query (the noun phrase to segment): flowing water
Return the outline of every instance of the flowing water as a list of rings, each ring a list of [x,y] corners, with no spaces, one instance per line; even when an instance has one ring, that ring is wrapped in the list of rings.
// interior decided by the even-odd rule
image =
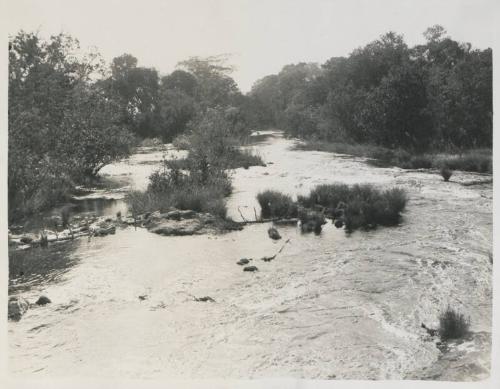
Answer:
[[[254,219],[258,206],[254,196],[263,189],[277,189],[293,195],[306,193],[317,184],[336,182],[368,182],[384,187],[397,185],[406,189],[410,198],[400,226],[350,234],[327,223],[320,235],[303,234],[295,227],[279,227],[283,240],[274,243],[267,236],[268,223],[248,225],[243,230],[220,235],[162,237],[131,226],[103,238],[83,239],[10,254],[9,295],[21,295],[33,303],[41,294],[49,296],[53,304],[30,309],[19,322],[9,322],[9,369],[15,376],[87,376],[133,378],[242,378],[287,377],[317,379],[445,379],[456,380],[483,379],[489,375],[492,296],[491,274],[492,226],[492,184],[465,186],[460,183],[486,178],[478,175],[456,172],[449,183],[435,173],[373,167],[356,158],[320,152],[293,150],[294,140],[284,139],[278,132],[255,138],[254,148],[268,165],[233,171],[234,194],[228,199],[229,213],[235,220]],[[126,210],[122,195],[129,189],[145,189],[147,177],[166,155],[178,154],[174,150],[159,151],[145,149],[129,159],[106,167],[102,172],[107,178],[126,182],[126,188],[97,192],[80,198],[78,211],[108,214]],[[441,352],[420,325],[437,328],[438,315],[449,305],[470,316],[472,334],[465,342],[452,343],[448,352]],[[260,272],[246,273],[235,262],[242,257],[251,258]],[[263,262],[258,258],[275,254],[289,238],[289,242],[273,262]],[[196,302],[193,297],[211,296],[216,302]]]

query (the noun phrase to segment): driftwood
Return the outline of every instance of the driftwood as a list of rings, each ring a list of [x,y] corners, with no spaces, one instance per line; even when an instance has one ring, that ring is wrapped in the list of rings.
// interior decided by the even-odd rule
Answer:
[[[260,259],[266,262],[269,262],[277,257],[277,255],[281,253],[286,245],[286,244],[290,242],[290,239],[287,239],[280,249],[279,249],[277,253],[272,256],[268,257],[263,257]]]
[[[272,222],[277,222],[286,220],[289,221],[297,222],[300,220],[293,218],[295,219],[279,218],[271,218],[267,219],[247,220],[246,219],[243,221],[236,221],[235,223],[244,225],[249,224],[267,223]]]

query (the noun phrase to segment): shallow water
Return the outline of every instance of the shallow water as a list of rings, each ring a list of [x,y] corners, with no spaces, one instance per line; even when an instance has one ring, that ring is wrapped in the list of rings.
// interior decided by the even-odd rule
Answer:
[[[459,183],[484,178],[473,174],[456,173],[447,184],[437,174],[371,167],[361,159],[320,152],[292,150],[295,140],[285,140],[277,132],[251,145],[269,165],[233,171],[234,194],[228,199],[229,213],[235,220],[254,219],[255,195],[263,189],[278,189],[294,195],[304,193],[317,184],[333,182],[368,182],[383,186],[400,186],[408,190],[410,200],[400,226],[350,234],[327,224],[320,235],[302,234],[296,227],[279,227],[283,240],[274,243],[267,236],[267,224],[248,225],[244,230],[221,235],[162,237],[132,226],[102,238],[86,239],[11,254],[9,294],[20,294],[32,302],[42,294],[49,296],[53,304],[30,309],[20,322],[9,322],[10,369],[13,374],[27,376],[63,376],[78,375],[129,378],[242,378],[283,377],[327,379],[482,379],[488,376],[491,324],[492,184],[463,186]],[[460,351],[458,359],[445,357],[420,326],[436,327],[438,315],[449,304],[471,317],[472,337],[464,343],[451,346]],[[104,168],[105,176],[127,181],[127,188],[145,189],[148,175],[157,167],[165,152],[144,150],[125,161]],[[110,206],[96,207],[97,214],[112,214],[126,207],[121,199],[125,190],[104,192],[105,201],[94,195],[79,200],[90,204],[108,201]],[[235,262],[242,257],[252,258],[260,272],[246,273]],[[258,258],[275,254],[289,238],[289,242],[273,262],[263,262]],[[216,302],[195,302],[194,297],[211,296]]]

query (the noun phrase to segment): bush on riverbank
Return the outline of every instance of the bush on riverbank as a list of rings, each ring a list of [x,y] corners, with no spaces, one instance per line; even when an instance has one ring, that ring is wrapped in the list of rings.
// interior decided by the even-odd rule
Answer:
[[[222,219],[226,218],[227,213],[224,198],[230,194],[232,190],[231,180],[226,170],[241,166],[247,167],[257,162],[262,163],[260,158],[240,150],[241,141],[235,128],[236,123],[228,120],[223,110],[209,109],[202,118],[194,124],[190,134],[186,137],[184,146],[188,151],[187,157],[179,160],[164,161],[162,168],[152,174],[149,178],[149,185],[145,193],[133,192],[126,198],[134,215],[155,210],[165,211],[172,207],[184,210],[190,210],[210,213]]]
[[[446,310],[442,312],[439,318],[439,334],[442,340],[457,339],[462,338],[468,334],[470,325],[470,319],[464,317],[464,315],[459,312],[448,306]]]
[[[187,171],[182,171],[176,166],[166,161],[162,169],[153,173],[149,178],[150,182],[146,192],[130,192],[126,198],[130,208],[135,215],[158,210],[164,212],[172,208],[202,212],[206,212],[222,218],[226,218],[227,210],[224,203],[224,198],[232,192],[230,177],[222,170],[205,164],[196,166],[190,164],[186,164]]]
[[[9,40],[8,175],[8,192],[9,220],[13,221],[48,208],[67,198],[76,184],[81,183],[90,176],[96,176],[103,166],[128,155],[135,141],[132,135],[119,121],[119,107],[107,96],[102,84],[93,78],[105,70],[95,54],[81,55],[77,39],[62,33],[44,41],[35,33],[20,32]]]
[[[383,167],[396,166],[405,169],[440,169],[444,166],[454,170],[483,173],[492,173],[492,151],[489,149],[484,149],[470,150],[461,155],[449,155],[428,153],[413,155],[408,151],[401,149],[390,149],[378,146],[363,144],[352,144],[316,141],[307,141],[297,145],[295,149],[321,151],[351,155],[358,157],[368,158],[370,164]]]
[[[297,204],[293,201],[291,197],[287,195],[277,191],[267,190],[262,192],[257,195],[257,200],[261,208],[261,216],[264,218],[292,218],[297,216]]]

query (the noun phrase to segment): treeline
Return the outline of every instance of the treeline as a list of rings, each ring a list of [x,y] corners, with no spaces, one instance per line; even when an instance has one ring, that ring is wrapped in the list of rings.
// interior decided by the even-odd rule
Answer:
[[[179,135],[191,129],[193,122],[201,120],[201,116],[209,109],[218,109],[226,112],[229,121],[240,124],[238,130],[247,134],[247,119],[245,115],[247,97],[242,94],[231,75],[233,68],[227,65],[225,56],[214,56],[206,58],[193,57],[179,63],[178,69],[162,77],[155,68],[140,67],[136,58],[128,53],[112,60],[110,76],[102,80],[100,84],[105,93],[117,103],[121,110],[121,124],[129,129],[140,138],[157,137],[169,142]]]
[[[45,41],[36,34],[22,31],[9,40],[9,113],[8,195],[10,220],[47,208],[66,197],[75,186],[95,177],[103,166],[130,154],[132,148],[141,138],[158,137],[170,142],[176,135],[195,129],[208,111],[218,111],[235,138],[246,136],[249,132],[246,104],[248,98],[241,93],[230,75],[232,67],[225,65],[225,57],[191,58],[178,64],[179,69],[163,77],[153,68],[140,67],[136,58],[129,54],[119,56],[108,66],[97,52],[82,53],[77,40],[66,34],[56,35]]]
[[[492,51],[473,49],[469,43],[460,43],[448,37],[442,26],[433,26],[424,33],[426,44],[409,47],[400,35],[390,32],[363,47],[356,49],[347,57],[333,57],[321,65],[306,63],[285,66],[279,74],[267,76],[255,83],[249,95],[254,112],[261,113],[254,117],[261,126],[274,126],[282,129],[292,136],[336,142],[368,143],[391,148],[402,148],[413,152],[434,151],[461,151],[466,149],[492,146]]]

